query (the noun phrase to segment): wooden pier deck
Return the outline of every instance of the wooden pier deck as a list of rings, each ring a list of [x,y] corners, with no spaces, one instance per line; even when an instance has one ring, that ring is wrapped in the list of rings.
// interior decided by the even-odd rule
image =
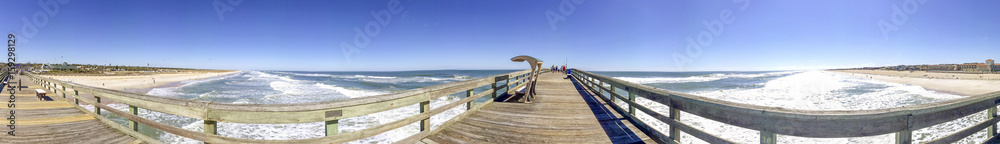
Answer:
[[[40,86],[33,83],[31,79],[26,76],[15,75],[9,82],[17,82],[20,80],[22,86],[26,86],[17,91],[15,95],[14,109],[16,118],[15,136],[8,135],[7,121],[6,119],[9,114],[4,114],[5,117],[3,134],[0,134],[0,143],[29,143],[34,144],[63,143],[103,143],[107,144],[126,143],[141,143],[137,139],[122,133],[101,122],[92,115],[87,113],[62,97],[61,93],[57,93],[46,90],[51,101],[40,101],[36,96],[35,89],[45,89]],[[9,97],[9,93],[5,87],[2,92],[5,98]],[[9,113],[10,110],[5,105],[0,110],[5,113]]]
[[[599,98],[591,91],[586,90],[580,84],[569,79],[564,79],[567,75],[559,73],[545,73],[540,76],[536,86],[537,94],[534,98],[532,103],[516,103],[496,102],[481,108],[460,121],[443,128],[441,132],[429,136],[422,140],[421,143],[656,143],[637,128],[621,114],[613,110],[606,102]]]

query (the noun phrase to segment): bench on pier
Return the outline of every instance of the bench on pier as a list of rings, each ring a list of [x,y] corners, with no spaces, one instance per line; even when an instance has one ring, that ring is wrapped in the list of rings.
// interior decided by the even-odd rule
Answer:
[[[43,100],[43,97],[47,96],[46,95],[46,91],[45,91],[42,89],[35,89],[36,93],[36,98],[37,96],[39,100]]]
[[[523,92],[518,91],[514,91],[515,93],[513,97],[520,97],[526,103],[531,103],[531,99],[535,93],[534,90],[534,86],[539,73],[541,72],[541,68],[543,61],[539,59],[529,56],[525,55],[522,55],[511,58],[511,62],[527,62],[531,69],[531,74],[527,77],[526,86]]]

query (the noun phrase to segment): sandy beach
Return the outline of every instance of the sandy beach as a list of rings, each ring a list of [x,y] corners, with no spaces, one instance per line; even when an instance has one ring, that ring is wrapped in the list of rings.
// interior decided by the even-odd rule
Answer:
[[[918,71],[895,71],[873,70],[828,70],[834,72],[839,72],[851,77],[879,80],[889,82],[921,86],[927,89],[966,96],[978,95],[996,91],[1000,91],[1000,74],[972,74],[950,73],[945,73]]]
[[[94,76],[90,75],[72,76],[62,76],[40,75],[42,76],[65,81],[96,87],[120,90],[133,89],[148,89],[174,83],[184,81],[204,79],[232,74],[239,72],[240,71],[191,71],[187,72],[145,75],[123,76]]]

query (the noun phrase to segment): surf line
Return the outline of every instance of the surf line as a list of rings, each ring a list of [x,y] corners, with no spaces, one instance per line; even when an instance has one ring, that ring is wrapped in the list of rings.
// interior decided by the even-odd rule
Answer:
[[[7,83],[7,87],[10,94],[8,103],[7,107],[10,109],[9,114],[10,114],[7,120],[9,120],[9,125],[6,126],[11,130],[6,133],[12,136],[16,136],[15,133],[16,129],[15,124],[15,109],[14,111],[15,103],[15,88],[11,85]],[[8,55],[7,72],[9,77],[12,78],[15,70],[14,66],[14,62],[16,61],[15,53],[15,48],[16,38],[14,34],[8,34]],[[1,77],[0,80],[4,80]]]

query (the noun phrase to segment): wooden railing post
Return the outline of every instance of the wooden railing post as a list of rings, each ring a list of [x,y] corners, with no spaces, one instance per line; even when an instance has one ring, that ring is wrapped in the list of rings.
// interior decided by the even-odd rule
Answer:
[[[596,80],[592,78],[594,77],[588,77],[588,83],[590,87],[595,88],[596,88],[596,84],[595,82]],[[597,91],[596,89],[593,91]]]
[[[774,133],[763,131],[759,131],[760,133],[760,143],[763,144],[776,144],[776,136]]]
[[[896,139],[895,144],[911,144],[912,142],[912,138],[911,131],[907,129],[908,130],[903,130],[896,133]]]
[[[614,103],[615,101],[615,95],[616,93],[615,88],[612,84],[610,87],[609,85],[610,90],[609,92],[609,96],[610,102]]]
[[[130,119],[129,122],[129,129],[130,127],[133,131],[137,131],[139,130],[138,125],[139,124],[135,121]],[[138,114],[138,108],[135,106],[129,105],[129,112],[136,116],[140,116]]]
[[[988,136],[988,138],[992,138],[997,136],[998,135],[997,131],[997,127],[996,123],[992,123],[988,129],[989,132],[986,134],[990,134]],[[989,108],[988,111],[987,120],[992,119],[997,117],[997,106],[994,105]]]
[[[468,97],[466,98],[471,97],[474,95],[474,91],[473,90],[475,89],[470,89],[466,91],[466,95]],[[474,100],[472,101],[467,102],[466,106],[467,110],[471,110],[473,106],[472,106],[474,102]]]
[[[594,86],[592,77],[591,77],[587,76],[589,77],[584,77],[584,81],[586,81],[586,84],[591,87],[592,87]]]
[[[430,124],[429,117],[420,121],[420,131],[429,131],[431,126]],[[420,113],[426,113],[430,111],[430,101],[425,101],[420,103]]]
[[[670,131],[669,129],[670,137],[675,141],[681,141],[680,138],[680,130],[674,125],[670,125]],[[672,107],[670,108],[670,112],[669,114],[670,118],[678,122],[680,122],[680,112],[679,110]]]
[[[509,76],[506,80],[506,90],[508,95],[515,95],[513,94],[514,90],[510,89],[512,88],[512,84],[510,83],[511,81]]]
[[[217,130],[217,121],[207,120],[203,120],[204,128],[204,132],[205,134],[214,135],[218,135]]]
[[[95,105],[95,113],[99,115],[101,114],[101,110],[99,106],[98,108],[96,105],[101,103],[101,98],[96,96],[95,95],[96,104],[91,104],[94,105]]]
[[[604,93],[603,86],[604,82],[602,81],[601,80],[598,84],[597,91],[600,95],[607,97],[611,97],[609,96],[605,96]]]
[[[491,95],[491,98],[496,98],[497,96],[497,90],[498,90],[496,85],[498,84],[495,82],[493,84],[492,82],[492,87],[493,91]]]
[[[339,133],[338,126],[339,128],[339,120],[333,120],[329,121],[325,121],[325,134],[326,136],[330,136],[335,135]]]
[[[492,85],[493,90],[494,90],[492,94],[492,98],[496,98],[497,96],[498,90],[501,89],[497,87],[497,83],[502,79],[507,80],[508,83],[505,85],[508,85],[508,88],[510,84],[509,81],[510,75],[502,75],[504,76],[500,76],[494,77],[494,83]],[[508,90],[509,92],[509,87]]]
[[[519,79],[521,78],[528,77],[524,74],[530,74],[531,72],[528,73],[522,74],[520,75],[516,78],[514,78],[515,81],[514,82],[515,86],[512,86],[512,88],[516,88],[515,89],[522,84],[522,81],[526,81],[528,79],[526,78],[523,80]]]
[[[74,97],[75,104],[78,105],[79,105],[79,97],[80,97],[78,93],[78,90],[74,89],[74,95],[77,97]]]
[[[638,103],[635,100],[635,95],[631,89],[631,88],[626,87],[626,92],[627,90],[629,94],[628,101],[635,103]],[[634,116],[635,116],[635,106],[634,106],[630,104],[629,107],[629,115]]]

